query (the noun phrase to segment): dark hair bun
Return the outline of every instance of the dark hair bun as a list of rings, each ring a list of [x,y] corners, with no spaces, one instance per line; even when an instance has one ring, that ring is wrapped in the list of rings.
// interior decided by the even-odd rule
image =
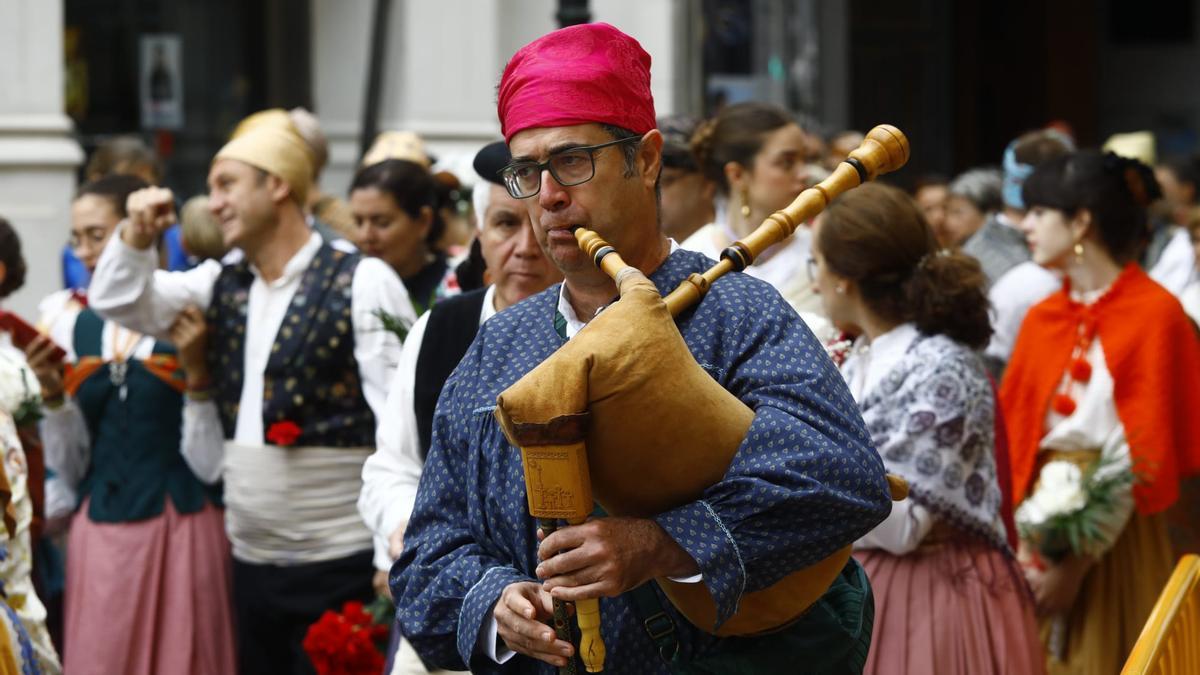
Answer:
[[[986,346],[993,332],[988,314],[989,304],[984,291],[986,280],[978,260],[962,253],[943,249],[922,258],[913,274],[904,285],[903,292],[913,320],[923,334],[944,334],[961,343],[977,349]]]

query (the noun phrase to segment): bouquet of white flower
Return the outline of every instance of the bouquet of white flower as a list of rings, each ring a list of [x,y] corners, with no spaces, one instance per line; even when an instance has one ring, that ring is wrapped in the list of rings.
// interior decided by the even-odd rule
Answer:
[[[41,417],[41,403],[40,386],[35,375],[25,362],[0,353],[0,409],[12,416],[18,427],[35,422]]]
[[[1101,458],[1082,469],[1073,462],[1062,460],[1050,461],[1042,468],[1037,488],[1019,507],[1016,514],[1017,528],[1022,539],[1031,543],[1042,557],[1053,562],[1060,561],[1069,554],[1083,555],[1097,547],[1103,541],[1102,524],[1116,508],[1115,499],[1135,478],[1130,471],[1107,471],[1110,465],[1115,466],[1117,460]],[[1067,627],[1065,615],[1052,617],[1046,648],[1055,660],[1062,661],[1065,654]]]
[[[1051,561],[1058,561],[1070,553],[1085,554],[1102,540],[1101,524],[1115,508],[1114,501],[1117,494],[1132,483],[1134,476],[1128,471],[1111,472],[1103,470],[1109,460],[1101,459],[1093,463],[1085,470],[1070,461],[1058,460],[1048,462],[1042,469],[1038,485],[1032,495],[1022,503],[1018,510],[1017,521],[1021,538],[1035,545],[1040,554]]]

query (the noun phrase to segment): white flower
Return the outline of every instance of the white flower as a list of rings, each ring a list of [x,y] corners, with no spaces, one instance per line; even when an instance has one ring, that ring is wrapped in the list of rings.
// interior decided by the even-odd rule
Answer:
[[[1083,509],[1087,503],[1087,493],[1083,480],[1083,473],[1076,464],[1067,461],[1056,460],[1047,463],[1042,469],[1038,487],[1029,500],[1034,511],[1045,518],[1071,514]]]
[[[37,397],[40,393],[36,377],[24,362],[6,355],[0,354],[0,410],[15,416],[21,406],[26,400]]]

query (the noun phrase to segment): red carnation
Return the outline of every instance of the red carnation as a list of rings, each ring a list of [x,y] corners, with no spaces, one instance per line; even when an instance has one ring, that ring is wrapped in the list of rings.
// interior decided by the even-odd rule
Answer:
[[[301,428],[295,423],[288,420],[273,423],[268,429],[266,435],[267,441],[278,446],[286,447],[294,445],[301,434]]]
[[[384,659],[379,642],[386,640],[389,626],[375,623],[375,618],[366,610],[361,602],[347,602],[343,606],[341,615],[327,610],[317,622],[310,626],[303,641],[303,647],[319,675],[376,675],[384,669]]]

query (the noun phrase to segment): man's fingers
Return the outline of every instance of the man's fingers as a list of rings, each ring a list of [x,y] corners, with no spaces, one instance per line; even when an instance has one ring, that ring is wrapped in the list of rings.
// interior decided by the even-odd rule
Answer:
[[[175,222],[173,193],[168,189],[159,187],[151,187],[136,191],[129,196],[126,203],[126,209],[134,226],[144,234],[156,234],[164,230]]]
[[[595,564],[594,555],[590,548],[585,546],[560,553],[542,561],[535,570],[537,578],[545,580],[553,577],[571,574]]]
[[[570,644],[558,639],[553,629],[540,621],[522,616],[520,612],[505,606],[498,606],[494,613],[497,623],[498,634],[510,648],[516,651],[542,660],[560,664],[571,655],[572,648]],[[532,604],[527,608],[532,612]],[[555,662],[550,659],[560,659]]]
[[[593,525],[588,523],[582,525],[570,526],[558,530],[543,539],[538,547],[538,555],[541,560],[546,560],[562,551],[578,548],[590,537],[595,537],[595,530]]]
[[[550,590],[551,598],[569,602],[604,597],[615,597],[621,592],[611,582],[599,581],[581,586],[557,586]]]

